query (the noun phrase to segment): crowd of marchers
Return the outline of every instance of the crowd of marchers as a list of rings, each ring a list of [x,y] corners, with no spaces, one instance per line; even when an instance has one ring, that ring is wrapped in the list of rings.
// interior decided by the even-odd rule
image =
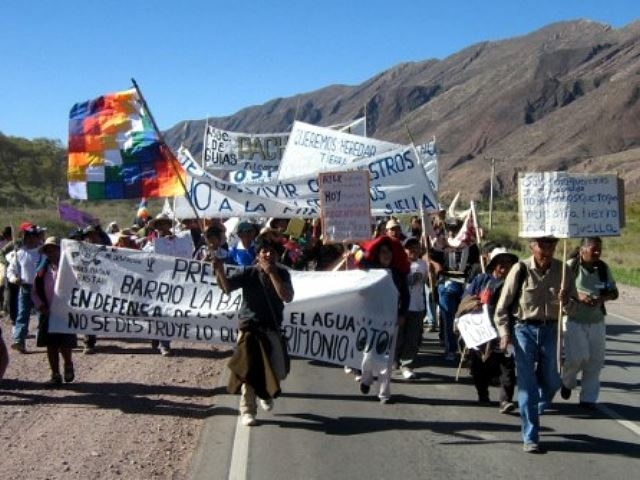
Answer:
[[[601,260],[603,241],[597,237],[583,238],[566,264],[555,258],[556,237],[527,238],[530,256],[521,259],[503,246],[460,231],[467,226],[461,218],[451,217],[443,210],[427,217],[429,228],[423,230],[422,219],[415,215],[404,225],[396,216],[379,219],[372,227],[371,239],[354,243],[324,242],[320,220],[286,219],[190,219],[178,221],[165,212],[152,217],[142,206],[130,226],[90,224],[69,233],[70,240],[189,258],[212,264],[218,285],[226,293],[242,289],[238,340],[228,366],[231,371],[229,390],[240,394],[240,415],[244,426],[257,425],[257,406],[270,411],[291,366],[281,328],[285,304],[296,297],[289,270],[386,269],[390,274],[397,292],[397,309],[395,350],[385,368],[344,369],[355,376],[362,394],[368,394],[374,385],[382,404],[392,401],[391,380],[393,373],[410,382],[419,376],[415,369],[423,339],[432,332],[438,336],[444,360],[454,367],[467,364],[480,405],[492,405],[489,386],[499,386],[497,407],[501,414],[520,413],[524,452],[541,453],[545,447],[539,443],[540,417],[558,392],[567,401],[579,384],[579,405],[590,411],[597,405],[605,356],[605,303],[618,297],[617,285],[607,264]],[[49,388],[75,381],[73,351],[79,351],[77,334],[49,332],[49,309],[54,298],[61,253],[61,237],[47,235],[47,228],[25,221],[16,229],[5,227],[0,238],[0,304],[2,317],[11,329],[11,345],[0,342],[0,380],[9,366],[9,353],[23,354],[34,346],[27,344],[31,316],[37,316],[35,346],[46,349]],[[497,331],[496,339],[468,349],[457,327],[459,317],[469,313],[484,313]],[[150,348],[164,356],[176,355],[169,341],[152,340]],[[99,353],[96,336],[86,335],[81,340],[83,354]],[[243,266],[228,275],[225,265]]]

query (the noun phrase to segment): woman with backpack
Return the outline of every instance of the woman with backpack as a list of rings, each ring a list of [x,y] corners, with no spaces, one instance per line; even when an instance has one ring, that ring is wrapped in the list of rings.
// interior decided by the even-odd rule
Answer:
[[[581,406],[587,409],[594,409],[598,398],[600,387],[600,373],[604,365],[605,355],[605,314],[604,302],[618,299],[618,290],[608,265],[600,259],[602,252],[602,241],[600,237],[589,237],[583,239],[576,258],[569,260],[568,264],[574,274],[578,298],[578,310],[568,316],[564,338],[564,348],[565,358],[563,363],[561,397],[566,400],[570,399],[572,389],[576,387],[578,373],[582,372],[579,401]]]

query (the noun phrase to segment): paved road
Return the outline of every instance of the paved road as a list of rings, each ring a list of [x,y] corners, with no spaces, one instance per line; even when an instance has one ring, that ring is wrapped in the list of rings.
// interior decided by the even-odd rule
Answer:
[[[576,405],[575,393],[570,401],[557,400],[550,412],[542,417],[541,442],[550,449],[546,455],[522,454],[519,416],[498,414],[497,405],[482,408],[475,403],[475,391],[464,369],[459,381],[455,381],[456,367],[443,361],[435,334],[428,334],[421,351],[418,380],[409,383],[396,376],[392,386],[393,404],[381,405],[373,395],[364,396],[359,391],[357,383],[340,368],[302,360],[293,361],[292,373],[283,386],[284,393],[271,413],[259,412],[260,427],[246,428],[237,423],[237,397],[226,395],[224,387],[219,388],[213,415],[206,423],[200,446],[194,457],[191,474],[192,479],[374,479],[382,478],[417,479],[456,479],[465,476],[480,478],[561,478],[565,480],[599,478],[616,479],[637,478],[640,455],[640,362],[640,309],[612,304],[607,322],[607,363],[603,375],[602,402],[597,412],[586,412]]]

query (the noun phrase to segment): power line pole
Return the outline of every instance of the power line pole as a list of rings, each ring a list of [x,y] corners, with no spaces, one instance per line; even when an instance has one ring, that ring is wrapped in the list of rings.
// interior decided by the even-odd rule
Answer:
[[[493,200],[494,187],[495,165],[495,158],[491,156],[491,165],[490,188],[489,211],[488,226],[490,230],[492,227],[492,222]]]

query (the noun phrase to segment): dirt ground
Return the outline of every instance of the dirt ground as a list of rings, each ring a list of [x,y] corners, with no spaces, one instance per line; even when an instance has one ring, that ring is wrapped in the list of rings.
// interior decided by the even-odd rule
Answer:
[[[10,350],[10,364],[4,379],[0,381],[0,442],[3,451],[0,457],[0,478],[5,480],[18,479],[185,479],[205,419],[210,415],[218,387],[218,378],[230,353],[229,349],[214,350],[210,345],[174,343],[174,357],[163,357],[150,348],[150,342],[98,339],[97,355],[83,355],[80,349],[74,352],[76,381],[54,389],[46,388],[49,372],[44,349],[35,347],[35,338],[27,341],[28,354],[21,354]],[[620,286],[621,295],[615,310],[633,316],[640,304],[640,289]],[[10,326],[7,318],[0,320],[6,345],[10,344]],[[35,331],[35,321],[31,321],[31,332]]]
[[[83,355],[81,349],[74,350],[75,381],[57,388],[48,388],[45,384],[50,376],[45,349],[35,347],[35,338],[28,338],[27,344],[28,353],[23,354],[10,350],[10,363],[4,379],[0,381],[0,442],[3,448],[0,457],[0,478],[5,479],[181,479],[185,477],[204,422],[213,406],[219,376],[231,352],[227,349],[214,350],[210,345],[192,343],[174,343],[174,357],[164,357],[150,348],[150,342],[132,341],[99,338],[96,355]],[[5,344],[10,345],[10,326],[7,319],[1,319]],[[36,327],[32,318],[31,331]]]

